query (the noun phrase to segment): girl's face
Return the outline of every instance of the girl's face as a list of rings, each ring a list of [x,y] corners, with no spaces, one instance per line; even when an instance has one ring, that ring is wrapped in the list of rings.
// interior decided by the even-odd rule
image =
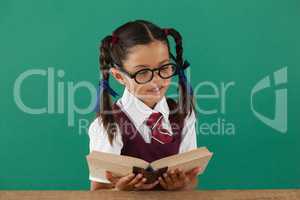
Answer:
[[[138,45],[130,49],[127,59],[122,63],[124,63],[123,68],[131,74],[134,74],[142,69],[155,69],[161,66],[170,62],[169,52],[168,48],[166,44],[160,41],[156,41],[145,45]],[[163,79],[158,75],[158,71],[154,72],[152,80],[146,83],[142,84],[138,84],[135,80],[131,78],[123,72],[115,68],[112,68],[111,71],[113,75],[119,82],[127,87],[129,91],[151,108],[154,108],[155,104],[164,96],[170,84],[171,78],[167,79]]]

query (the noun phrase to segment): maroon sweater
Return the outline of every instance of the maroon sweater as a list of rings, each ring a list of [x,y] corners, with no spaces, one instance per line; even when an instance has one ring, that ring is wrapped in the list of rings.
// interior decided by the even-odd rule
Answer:
[[[121,132],[123,144],[121,151],[121,155],[125,155],[134,157],[142,159],[148,162],[152,162],[154,161],[171,155],[178,154],[181,141],[181,134],[183,127],[183,122],[175,116],[174,110],[177,109],[177,103],[171,99],[167,99],[168,104],[170,112],[169,117],[169,121],[171,125],[172,130],[174,139],[171,143],[164,144],[156,143],[146,143],[141,135],[134,125],[127,116],[120,108],[116,103],[113,104],[114,116],[119,127]],[[161,189],[159,186],[153,189]]]

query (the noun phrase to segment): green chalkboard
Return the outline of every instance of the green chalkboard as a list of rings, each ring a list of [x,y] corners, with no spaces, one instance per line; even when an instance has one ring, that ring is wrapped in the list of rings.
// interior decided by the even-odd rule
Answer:
[[[300,1],[296,0],[276,1],[272,0],[263,0],[241,1],[237,0],[221,1],[217,0],[159,1],[139,1],[135,0],[111,1],[31,0],[26,1],[0,0],[0,87],[1,91],[0,150],[0,189],[89,189],[88,172],[84,156],[89,152],[87,129],[95,115],[91,110],[95,95],[95,88],[99,79],[98,64],[98,47],[100,40],[118,26],[130,20],[141,19],[149,20],[163,27],[172,27],[180,31],[184,39],[184,56],[192,64],[186,73],[194,89],[198,108],[200,112],[197,124],[198,146],[206,146],[215,154],[205,174],[201,176],[199,188],[209,189],[290,188],[300,188],[300,130],[299,126],[300,78],[300,25]],[[113,85],[120,94],[123,88],[113,81]]]

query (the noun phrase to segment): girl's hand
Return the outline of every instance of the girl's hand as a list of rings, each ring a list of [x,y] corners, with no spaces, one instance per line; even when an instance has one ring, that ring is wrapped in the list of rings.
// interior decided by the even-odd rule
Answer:
[[[159,177],[159,182],[162,187],[166,190],[171,190],[186,189],[190,189],[196,186],[197,178],[198,173],[201,171],[201,167],[197,167],[185,173],[180,169],[176,169],[163,174],[163,178],[161,177]]]
[[[106,177],[114,186],[117,190],[149,190],[155,187],[159,182],[160,181],[156,181],[150,184],[146,184],[144,183],[148,180],[145,178],[144,179],[142,174],[140,174],[136,175],[132,173],[127,175],[127,176],[122,177],[118,177],[114,176],[113,175],[112,173],[107,171],[106,173]]]

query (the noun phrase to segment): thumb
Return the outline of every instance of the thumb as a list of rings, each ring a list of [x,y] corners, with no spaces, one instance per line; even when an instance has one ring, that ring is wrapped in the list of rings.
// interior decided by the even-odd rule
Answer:
[[[115,183],[117,180],[117,178],[113,176],[113,175],[110,171],[106,171],[105,173],[106,179],[108,179],[111,183]]]
[[[111,172],[109,171],[105,171],[105,175],[107,179],[112,178],[113,177]]]
[[[189,173],[188,171],[186,175],[190,178],[194,178],[195,177],[201,172],[202,168],[199,166],[200,167],[196,167],[189,171]]]

